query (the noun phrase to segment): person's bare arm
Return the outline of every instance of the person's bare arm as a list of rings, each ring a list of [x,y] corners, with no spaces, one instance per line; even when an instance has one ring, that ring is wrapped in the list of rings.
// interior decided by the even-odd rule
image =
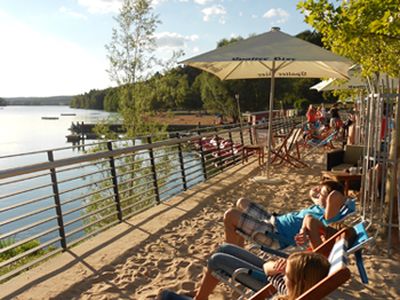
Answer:
[[[345,198],[344,195],[337,191],[333,191],[327,196],[326,200],[326,204],[324,217],[327,221],[328,220],[336,216],[345,202]]]

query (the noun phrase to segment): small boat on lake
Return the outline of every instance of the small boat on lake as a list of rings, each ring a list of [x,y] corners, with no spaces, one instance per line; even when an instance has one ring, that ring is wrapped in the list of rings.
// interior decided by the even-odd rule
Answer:
[[[58,117],[47,117],[45,116],[40,118],[43,120],[57,120],[60,118]]]
[[[76,116],[76,113],[62,113],[59,115],[64,116]]]

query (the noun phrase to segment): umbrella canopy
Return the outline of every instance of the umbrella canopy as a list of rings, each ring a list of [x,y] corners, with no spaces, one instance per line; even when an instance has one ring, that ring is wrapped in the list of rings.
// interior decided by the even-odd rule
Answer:
[[[337,78],[348,79],[347,73],[351,63],[348,59],[334,54],[329,51],[315,45],[282,32],[278,28],[274,28],[266,33],[243,40],[237,42],[185,60],[181,63],[212,73],[222,80],[239,79],[271,78],[275,70],[274,78]]]
[[[269,116],[272,116],[275,82],[275,78],[316,78],[327,77],[347,79],[347,72],[352,63],[349,60],[343,57],[336,55],[329,51],[310,43],[281,32],[279,28],[275,27],[272,30],[263,34],[245,39],[183,61],[181,63],[206,71],[215,75],[222,80],[271,78],[271,83],[269,107]],[[272,126],[272,117],[269,117],[269,124],[267,169],[269,172]]]

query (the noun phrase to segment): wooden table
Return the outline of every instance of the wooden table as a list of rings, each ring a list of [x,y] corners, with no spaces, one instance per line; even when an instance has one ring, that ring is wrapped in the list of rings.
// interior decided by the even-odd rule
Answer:
[[[345,196],[348,196],[348,194],[350,182],[360,182],[361,180],[362,175],[360,173],[354,174],[349,173],[344,171],[322,171],[322,179],[325,180],[332,180],[336,181],[341,182],[344,184],[344,192]]]

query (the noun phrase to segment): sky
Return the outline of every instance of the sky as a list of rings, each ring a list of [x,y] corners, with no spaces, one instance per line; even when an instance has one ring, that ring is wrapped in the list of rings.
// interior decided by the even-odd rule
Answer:
[[[109,66],[105,45],[110,43],[112,28],[117,26],[114,18],[118,13],[122,0],[0,0],[0,97],[39,97],[82,94],[92,89],[102,89],[116,85],[110,79],[106,71]],[[158,55],[167,57],[174,50],[183,50],[186,58],[215,49],[220,39],[241,36],[245,38],[252,34],[260,34],[269,30],[274,26],[278,26],[286,33],[294,35],[310,28],[303,20],[303,15],[295,9],[297,1],[291,0],[152,0],[154,11],[161,22],[156,31]]]

